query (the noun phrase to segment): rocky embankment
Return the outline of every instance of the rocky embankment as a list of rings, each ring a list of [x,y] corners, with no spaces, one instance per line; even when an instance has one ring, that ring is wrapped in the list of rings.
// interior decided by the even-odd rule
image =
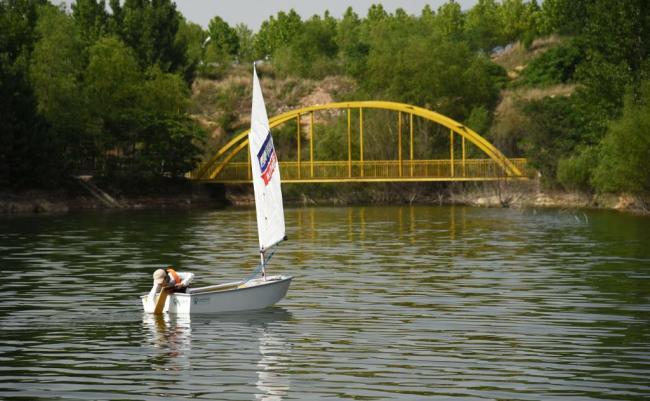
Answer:
[[[41,191],[28,191],[24,192],[4,192],[0,193],[0,215],[28,214],[55,213],[64,213],[70,210],[69,201],[64,199],[58,194]]]
[[[108,210],[194,208],[223,207],[227,202],[220,189],[195,183],[179,180],[143,184],[103,183],[98,184],[89,179],[77,179],[69,182],[61,188],[46,190],[12,191],[0,191],[0,215],[41,214],[53,214],[79,210]]]
[[[591,194],[576,192],[572,192],[541,190],[538,184],[532,180],[527,182],[503,183],[493,183],[478,185],[471,188],[465,188],[461,191],[451,191],[449,201],[453,204],[462,204],[479,207],[546,208],[589,208],[608,209],[645,214],[650,214],[650,199],[626,194]]]
[[[352,188],[348,190],[326,191],[329,196],[318,196],[305,187],[306,191],[294,188],[286,191],[285,203],[296,205],[395,204],[413,203],[418,204],[466,205],[476,207],[536,208],[599,208],[646,214],[650,214],[650,199],[626,195],[601,195],[555,191],[542,191],[534,181],[440,186],[436,189],[411,187],[381,187],[365,192]],[[181,185],[177,183],[164,190],[158,189],[147,192],[129,192],[113,188],[109,191],[100,190],[104,196],[84,189],[43,191],[9,192],[0,192],[0,215],[43,214],[64,213],[77,210],[164,209],[213,208],[227,205],[252,206],[254,201],[252,191],[247,187],[223,189],[194,183],[186,183]]]
[[[153,196],[121,197],[115,199],[119,202],[119,206],[106,204],[92,196],[83,196],[54,193],[43,191],[29,191],[18,193],[0,193],[0,215],[39,214],[55,214],[78,210],[141,209],[158,209],[204,207],[214,206],[215,202],[209,199],[188,194],[183,194],[171,196],[163,196],[159,195]]]

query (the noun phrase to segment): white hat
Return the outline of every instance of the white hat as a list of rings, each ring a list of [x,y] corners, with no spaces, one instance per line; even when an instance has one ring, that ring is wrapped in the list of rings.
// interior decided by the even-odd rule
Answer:
[[[166,276],[166,272],[162,269],[157,269],[153,274],[154,283],[157,284],[163,284]]]

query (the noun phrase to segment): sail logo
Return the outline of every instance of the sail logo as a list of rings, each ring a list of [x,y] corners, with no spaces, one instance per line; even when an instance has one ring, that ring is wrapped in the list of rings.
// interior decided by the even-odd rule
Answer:
[[[259,163],[261,176],[266,186],[272,178],[277,160],[270,131],[269,132],[257,155]]]

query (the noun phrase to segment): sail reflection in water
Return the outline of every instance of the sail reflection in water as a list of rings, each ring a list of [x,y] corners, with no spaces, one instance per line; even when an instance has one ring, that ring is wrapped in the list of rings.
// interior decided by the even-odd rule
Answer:
[[[185,315],[161,315],[143,314],[143,323],[147,330],[148,336],[144,345],[154,350],[151,359],[152,369],[184,375],[193,369],[199,371],[216,361],[220,369],[212,373],[216,376],[211,389],[223,395],[232,383],[225,382],[219,383],[220,379],[227,379],[233,364],[247,360],[252,349],[258,349],[256,368],[256,378],[248,380],[256,385],[255,398],[259,400],[280,400],[290,392],[290,382],[288,374],[291,350],[288,344],[281,335],[275,334],[269,324],[289,319],[291,314],[281,308],[273,308],[268,310],[236,315],[193,316]],[[244,333],[247,337],[247,349],[231,348],[236,339],[241,339]],[[212,327],[223,332],[210,338],[206,338],[205,327]],[[169,383],[169,380],[160,380],[157,384],[162,392]],[[195,345],[193,350],[193,326],[199,328],[194,330]],[[233,359],[229,359],[238,353],[242,353]]]
[[[271,401],[280,400],[289,393],[290,385],[289,377],[287,372],[289,367],[290,359],[290,349],[287,343],[279,336],[274,335],[264,326],[261,333],[259,347],[261,358],[257,366],[258,379],[255,385],[259,391],[256,395],[256,399],[260,400]]]

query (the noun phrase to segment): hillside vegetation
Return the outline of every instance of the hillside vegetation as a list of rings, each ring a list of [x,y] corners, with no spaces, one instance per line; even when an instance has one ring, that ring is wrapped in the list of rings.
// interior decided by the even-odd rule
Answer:
[[[379,4],[371,6],[363,17],[350,8],[338,19],[326,13],[303,20],[293,9],[269,17],[256,34],[244,25],[231,26],[216,15],[206,30],[185,20],[170,0],[109,1],[77,0],[68,11],[43,0],[0,0],[0,109],[4,118],[0,122],[0,187],[45,187],[68,175],[85,171],[104,177],[135,177],[182,176],[214,148],[247,126],[252,61],[260,59],[259,70],[270,116],[300,106],[333,101],[379,99],[413,104],[443,113],[484,134],[508,155],[527,157],[547,187],[592,192],[626,192],[643,195],[650,193],[650,170],[643,164],[650,153],[650,61],[650,14],[644,0],[546,0],[542,2],[518,0],[480,0],[467,11],[451,0],[435,10],[427,6],[416,16],[399,9],[390,14]],[[367,147],[368,157],[390,157],[396,127],[390,116],[378,112],[368,120],[368,131],[377,133]],[[319,117],[317,150],[324,157],[343,157],[340,114],[333,113]],[[415,128],[418,156],[435,157],[445,154],[445,133],[439,127],[422,123]],[[295,127],[287,126],[279,131],[295,132]]]

